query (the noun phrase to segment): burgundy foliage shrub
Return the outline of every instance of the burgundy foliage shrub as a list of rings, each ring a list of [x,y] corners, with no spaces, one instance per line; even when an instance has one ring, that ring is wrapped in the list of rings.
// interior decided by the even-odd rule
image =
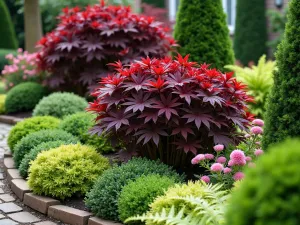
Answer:
[[[89,6],[85,9],[81,11],[78,7],[71,9],[67,8],[63,10],[64,14],[59,17],[59,23],[56,29],[42,38],[39,42],[41,49],[39,53],[39,68],[48,71],[52,73],[48,80],[49,86],[67,90],[71,88],[81,94],[94,84],[102,77],[107,75],[108,71],[107,63],[119,60],[125,63],[148,56],[157,57],[162,57],[168,54],[172,47],[176,45],[174,39],[167,34],[167,29],[150,17],[132,14],[129,7],[117,6],[107,6],[102,3],[94,6]]]
[[[88,110],[98,114],[97,124],[94,128],[93,133],[107,133],[113,137],[121,139],[128,148],[128,150],[137,149],[140,155],[153,159],[159,158],[164,162],[170,165],[181,166],[180,163],[189,163],[192,157],[198,153],[207,153],[212,151],[214,145],[220,143],[227,145],[231,143],[236,144],[241,140],[241,136],[237,129],[246,130],[252,117],[247,112],[246,102],[253,100],[244,91],[245,85],[236,81],[232,73],[222,73],[215,69],[210,69],[207,64],[200,65],[188,61],[188,55],[184,58],[178,54],[177,61],[167,57],[162,59],[146,58],[124,67],[120,61],[112,64],[116,69],[115,74],[103,78],[98,88],[92,95],[98,98],[90,105]]]

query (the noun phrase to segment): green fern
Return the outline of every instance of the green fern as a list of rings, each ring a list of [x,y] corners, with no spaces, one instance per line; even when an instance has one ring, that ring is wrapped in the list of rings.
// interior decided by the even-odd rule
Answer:
[[[248,86],[248,94],[254,97],[255,103],[250,104],[250,108],[251,112],[261,117],[262,117],[265,111],[266,107],[266,100],[273,84],[273,73],[276,69],[275,62],[271,61],[266,61],[266,57],[264,54],[259,60],[258,65],[256,66],[242,68],[242,67],[234,65],[228,65],[224,67],[229,70],[234,71],[238,80],[244,83]]]
[[[141,221],[146,223],[146,225],[220,225],[225,223],[224,216],[225,208],[229,196],[227,191],[221,191],[222,185],[202,184],[206,186],[205,191],[205,198],[196,197],[192,196],[180,197],[174,197],[171,199],[180,200],[185,204],[194,206],[191,212],[186,214],[185,206],[179,210],[173,205],[168,211],[164,207],[161,212],[153,213],[146,213],[142,215],[129,218],[124,222],[126,223],[134,221]]]

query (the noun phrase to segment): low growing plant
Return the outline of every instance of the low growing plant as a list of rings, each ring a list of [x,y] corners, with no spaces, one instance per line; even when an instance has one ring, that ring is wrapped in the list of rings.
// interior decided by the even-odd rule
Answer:
[[[0,94],[0,114],[4,114],[6,112],[5,107],[5,103],[6,95],[4,94]]]
[[[29,118],[22,120],[24,121],[19,122],[11,129],[9,133],[7,143],[8,141],[8,145],[13,152],[14,148],[14,147],[17,143],[19,141],[24,137],[29,134],[40,130],[47,129],[53,129],[58,128],[60,121],[59,119],[49,116],[39,116],[37,117]]]
[[[63,200],[66,198],[71,197],[75,195],[80,196],[85,195],[86,192],[90,190],[95,181],[105,170],[109,168],[109,160],[96,152],[93,147],[77,144],[75,145],[63,145],[54,149],[40,153],[30,166],[28,184],[35,194],[49,196]]]
[[[83,98],[79,96],[72,93],[61,93],[57,92],[43,98],[36,106],[33,111],[33,116],[53,116],[58,118],[62,118],[65,116],[84,111],[88,104],[86,100]]]
[[[116,73],[103,78],[98,88],[92,95],[98,98],[90,105],[88,110],[98,114],[98,122],[94,128],[94,133],[102,134],[104,131],[113,137],[121,139],[129,149],[136,148],[140,155],[153,159],[159,159],[167,164],[184,167],[195,154],[208,151],[216,144],[222,143],[226,145],[239,142],[241,133],[237,132],[237,127],[244,131],[248,126],[251,118],[247,112],[246,103],[252,100],[244,90],[246,86],[232,77],[233,73],[222,73],[215,69],[211,69],[205,64],[199,66],[194,62],[188,62],[188,55],[183,58],[180,54],[175,61],[170,58],[156,59],[147,58],[132,63],[128,66],[123,66],[121,62],[117,62],[112,65],[116,67]]]
[[[15,165],[18,169],[22,160],[33,148],[42,143],[52,141],[60,141],[58,140],[65,141],[70,141],[74,143],[79,140],[78,139],[72,135],[64,131],[60,130],[54,130],[43,130],[32,133],[29,134],[20,140],[17,144],[14,149],[13,156],[13,158],[15,162]]]
[[[166,176],[172,179],[176,182],[181,182],[184,180],[182,176],[179,175],[168,166],[158,161],[153,161],[143,158],[134,158],[127,163],[120,166],[115,167],[104,172],[102,176],[98,178],[90,192],[87,194],[85,202],[87,206],[95,215],[100,217],[104,219],[109,219],[117,221],[119,220],[118,209],[118,200],[122,190],[125,185],[143,175],[157,174],[162,176]]]

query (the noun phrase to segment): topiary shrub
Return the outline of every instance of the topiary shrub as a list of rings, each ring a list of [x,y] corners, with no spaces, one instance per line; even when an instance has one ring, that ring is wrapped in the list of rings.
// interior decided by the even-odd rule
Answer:
[[[7,94],[5,104],[6,111],[9,113],[21,112],[33,110],[36,105],[47,93],[46,89],[39,84],[37,83],[30,82],[26,82],[18,85],[12,88]]]
[[[174,34],[175,39],[181,47],[177,51],[183,55],[191,54],[191,60],[195,62],[212,64],[212,66],[222,70],[225,65],[234,64],[234,56],[232,46],[226,21],[226,17],[223,8],[221,0],[217,0],[213,1],[209,0],[181,0],[177,16]]]
[[[9,49],[16,49],[18,46],[16,35],[12,21],[7,7],[5,1],[1,0],[3,1],[0,1],[0,13],[1,17],[0,22],[0,33],[6,35],[1,35],[0,42],[0,48]]]
[[[167,55],[172,46],[176,46],[174,39],[167,34],[163,26],[152,18],[141,15],[132,14],[129,7],[119,6],[105,6],[103,0],[101,5],[94,5],[82,10],[76,8],[70,9],[66,8],[61,16],[57,28],[40,40],[41,50],[39,54],[40,61],[39,65],[42,70],[47,70],[52,72],[52,76],[49,77],[48,84],[52,87],[60,87],[60,89],[76,91],[79,94],[84,94],[88,87],[92,87],[98,80],[109,72],[107,64],[114,61],[119,60],[123,63],[127,63],[132,60],[147,56],[160,57]]]
[[[118,205],[119,219],[124,222],[128,218],[136,215],[140,215],[147,212],[149,209],[149,204],[153,202],[156,197],[163,194],[169,187],[174,185],[175,183],[173,179],[165,176],[161,176],[156,174],[152,175],[144,176],[138,178],[134,181],[131,181],[123,188],[118,200]]]
[[[118,213],[118,202],[119,196],[124,186],[128,184],[132,180],[134,180],[143,175],[156,174],[172,178],[176,182],[183,182],[183,177],[179,175],[168,166],[157,161],[153,161],[143,158],[134,158],[127,163],[122,165],[118,167],[113,168],[104,172],[102,176],[95,182],[95,184],[89,193],[88,193],[85,201],[87,206],[95,215],[105,219],[111,219],[117,221],[119,220]]]
[[[300,224],[300,220],[298,207],[300,204],[300,188],[299,184],[300,178],[300,174],[298,170],[300,158],[300,140],[288,140],[269,149],[269,153],[261,157],[257,162],[255,168],[249,168],[245,174],[245,178],[240,184],[240,186],[233,191],[232,195],[226,215],[226,220],[228,225],[251,225],[255,224],[274,225],[279,225],[283,224],[288,225]],[[295,5],[298,1],[294,1]]]
[[[296,137],[300,136],[300,110],[298,110],[299,106],[299,96],[298,92],[300,79],[300,59],[299,48],[300,36],[296,35],[300,33],[300,2],[296,0],[292,0],[289,4],[288,20],[285,32],[284,39],[279,46],[276,56],[276,62],[278,69],[278,71],[274,73],[274,84],[269,97],[265,119],[265,132],[263,138],[263,148],[267,149],[269,145],[285,140],[288,137]]]
[[[210,69],[206,64],[198,65],[194,62],[189,62],[188,55],[183,57],[179,54],[175,61],[169,58],[159,59],[152,59],[148,58],[133,62],[128,66],[123,66],[118,62],[114,64],[117,72],[102,79],[98,88],[93,94],[97,99],[87,109],[100,116],[93,130],[100,135],[104,132],[116,139],[122,141],[128,150],[139,150],[139,155],[153,159],[159,159],[166,164],[182,168],[190,164],[192,158],[195,154],[213,151],[212,147],[216,144],[238,144],[241,135],[237,129],[237,125],[242,131],[247,128],[251,119],[247,113],[246,103],[252,100],[246,93],[245,85],[232,78],[232,73],[222,73],[215,69]]]
[[[77,142],[78,141],[67,140],[69,141],[64,140],[66,141],[55,141],[45,142],[38,145],[32,149],[31,149],[29,153],[24,156],[19,167],[19,171],[21,176],[25,178],[27,178],[30,165],[31,162],[34,161],[40,152],[49,150],[55,148],[59,147],[62,145],[72,144],[76,144]]]
[[[236,19],[234,40],[234,44],[235,58],[239,61],[244,65],[246,65],[250,62],[257,63],[261,56],[267,53],[267,48],[266,44],[268,39],[267,34],[266,10],[265,1],[257,0],[250,1],[246,0],[238,0],[236,7]],[[253,15],[257,15],[254,18]]]
[[[11,151],[13,151],[15,146],[17,143],[19,141],[24,137],[29,134],[40,130],[47,129],[53,129],[58,128],[60,121],[59,119],[49,116],[39,116],[41,117],[36,117],[24,119],[23,121],[19,122],[11,129],[9,133],[7,143],[8,141],[8,146],[10,147]]]
[[[27,154],[35,147],[40,144],[44,142],[55,141],[60,141],[58,140],[65,141],[69,141],[73,143],[77,141],[78,141],[78,139],[72,135],[64,131],[60,130],[43,130],[32,133],[31,133],[26,136],[19,141],[14,148],[13,157],[16,166],[18,169],[22,160],[25,156]]]
[[[88,104],[86,100],[83,98],[72,93],[54,93],[44,98],[39,102],[39,104],[34,108],[33,115],[34,116],[43,116],[47,115],[62,118],[65,116],[76,113],[82,111],[86,108]]]
[[[0,94],[0,114],[4,114],[6,112],[5,107],[5,103],[6,95],[4,94]]]
[[[90,135],[89,130],[94,124],[95,116],[89,113],[84,112],[80,112],[72,115],[66,116],[60,125],[60,129],[64,130],[79,138],[80,142],[87,145],[91,145],[95,147],[98,152],[102,153],[106,153],[114,151],[113,147],[111,145],[104,136],[100,136],[91,134]]]
[[[64,199],[75,195],[80,196],[85,195],[86,192],[90,190],[95,181],[105,170],[109,168],[109,160],[96,152],[93,147],[77,144],[75,145],[63,145],[57,148],[42,152],[37,157],[32,163],[29,170],[29,175],[28,184],[35,194],[50,196],[55,198]]]

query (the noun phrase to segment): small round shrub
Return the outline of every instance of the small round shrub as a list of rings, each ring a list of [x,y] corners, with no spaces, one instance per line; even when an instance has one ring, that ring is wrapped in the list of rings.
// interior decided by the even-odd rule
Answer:
[[[26,111],[29,111],[33,109],[37,104],[47,93],[46,89],[44,87],[37,83],[31,82],[26,82],[18,85],[12,88],[7,94],[5,102],[5,107],[7,112],[10,113]]]
[[[78,142],[76,141],[69,140],[67,141],[55,141],[45,142],[38,145],[32,149],[31,149],[29,153],[24,156],[19,167],[19,171],[21,176],[25,178],[29,177],[28,176],[28,171],[30,166],[30,162],[35,160],[39,153],[45,151],[55,148],[62,146],[60,145],[73,144],[71,143],[75,144]]]
[[[29,153],[31,149],[44,142],[55,141],[60,141],[58,140],[65,141],[71,141],[72,143],[78,141],[78,139],[65,131],[59,130],[43,130],[32,133],[31,133],[26,136],[20,140],[17,144],[14,149],[13,155],[13,159],[14,159],[16,167],[19,168],[21,162],[25,155]]]
[[[106,158],[98,154],[93,147],[77,144],[73,145],[63,145],[57,148],[42,152],[38,156],[32,163],[29,170],[29,175],[28,184],[35,194],[50,196],[64,200],[66,198],[76,195],[82,196],[91,188],[95,181],[103,172],[105,170],[109,168],[109,160]]]
[[[0,94],[0,114],[4,114],[6,112],[5,107],[5,103],[6,95],[4,94]]]
[[[84,111],[88,104],[86,100],[83,98],[72,93],[55,93],[43,98],[39,103],[34,109],[33,114],[33,116],[39,116],[48,115],[60,118],[62,118],[67,115],[73,114],[77,112]]]
[[[111,145],[110,143],[105,137],[96,135],[89,134],[89,129],[93,127],[94,123],[95,116],[92,114],[84,112],[81,112],[71,115],[65,117],[61,124],[59,128],[66,131],[79,138],[79,139],[82,144],[91,145],[95,147],[98,152],[103,153],[111,152],[114,150]]]
[[[127,163],[122,165],[118,167],[115,167],[104,172],[102,176],[95,182],[95,184],[91,190],[87,195],[86,200],[86,204],[91,210],[95,215],[105,219],[109,219],[117,221],[119,220],[118,213],[118,199],[121,192],[124,186],[128,184],[132,180],[134,180],[143,175],[155,174],[164,175],[168,177],[172,178],[177,182],[181,182],[184,180],[182,176],[179,175],[168,166],[158,161],[152,161],[145,158],[134,158]]]
[[[171,186],[175,184],[174,179],[162,176],[155,174],[151,175],[145,176],[140,177],[134,181],[131,181],[123,188],[118,201],[118,208],[119,216],[120,220],[124,222],[128,218],[132,216],[141,215],[145,213],[149,210],[149,204],[153,202],[156,197],[164,194],[164,190],[166,190]]]
[[[300,175],[299,171],[300,153],[300,140],[288,140],[283,143],[274,146],[269,149],[268,153],[259,158],[255,168],[250,168],[245,171],[245,179],[241,182],[239,187],[234,190],[231,197],[226,215],[226,220],[228,225],[250,225],[254,224],[259,225],[289,225],[300,224],[299,210],[300,200]]]
[[[17,143],[19,141],[24,137],[29,134],[40,130],[47,129],[53,129],[57,128],[60,122],[60,120],[56,118],[48,116],[43,116],[39,117],[35,117],[26,119],[16,124],[11,130],[8,137],[8,145],[13,152],[14,148],[14,147]]]

